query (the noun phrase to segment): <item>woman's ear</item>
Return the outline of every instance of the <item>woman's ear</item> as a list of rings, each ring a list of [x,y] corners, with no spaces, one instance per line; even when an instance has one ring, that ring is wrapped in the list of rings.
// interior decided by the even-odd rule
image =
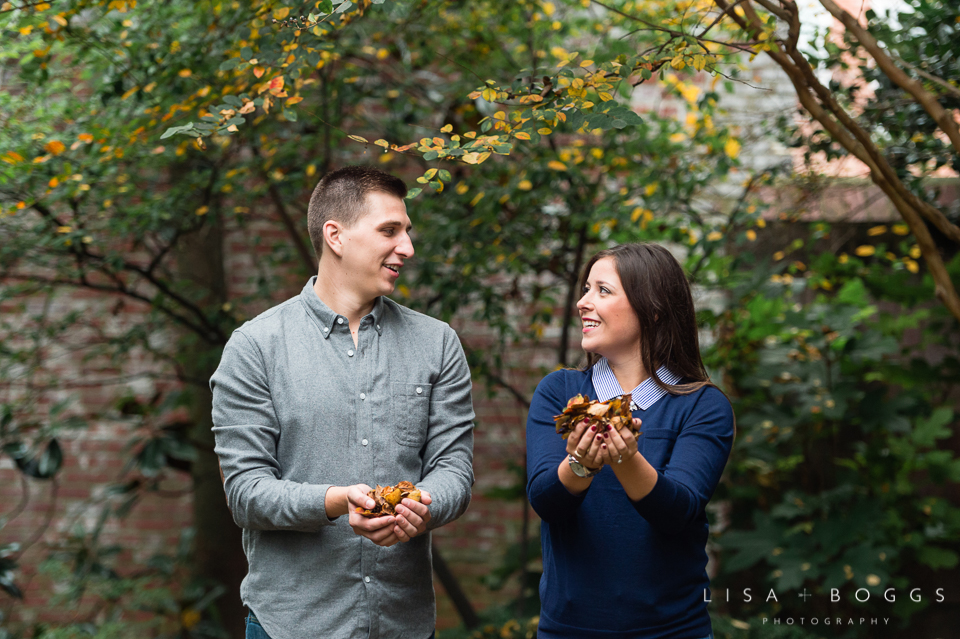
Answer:
[[[343,257],[343,249],[342,236],[343,228],[340,223],[332,220],[328,220],[324,224],[322,228],[323,239],[327,246],[333,253],[339,257]]]

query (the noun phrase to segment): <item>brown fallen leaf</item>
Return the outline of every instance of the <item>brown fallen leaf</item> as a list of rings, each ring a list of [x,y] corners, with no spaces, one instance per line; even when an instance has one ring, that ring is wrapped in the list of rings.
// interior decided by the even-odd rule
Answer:
[[[626,426],[637,436],[642,433],[633,427],[631,407],[631,395],[627,394],[613,398],[605,403],[594,400],[590,400],[579,394],[569,400],[564,410],[561,414],[554,417],[557,432],[564,440],[568,437],[577,423],[589,417],[592,422],[596,422],[602,426],[611,425],[618,430]]]
[[[368,492],[368,496],[373,499],[376,503],[373,509],[356,508],[357,513],[371,518],[395,514],[395,506],[401,502],[405,497],[421,503],[421,491],[408,481],[401,481],[395,486],[379,486]]]

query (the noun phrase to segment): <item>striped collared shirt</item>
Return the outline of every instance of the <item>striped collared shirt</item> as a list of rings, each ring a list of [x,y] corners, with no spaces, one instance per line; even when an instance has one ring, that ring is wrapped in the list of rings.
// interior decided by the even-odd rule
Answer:
[[[598,401],[607,401],[615,397],[625,394],[608,363],[607,358],[602,358],[593,366],[592,379]],[[632,398],[631,405],[632,410],[642,409],[646,410],[668,393],[657,385],[652,377],[648,377],[630,392]],[[665,383],[669,385],[677,384],[682,378],[662,365],[657,371],[657,376]]]

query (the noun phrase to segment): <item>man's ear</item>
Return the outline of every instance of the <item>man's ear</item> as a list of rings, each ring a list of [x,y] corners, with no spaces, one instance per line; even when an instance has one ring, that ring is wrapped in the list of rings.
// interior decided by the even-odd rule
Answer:
[[[324,224],[322,228],[324,242],[331,251],[339,257],[343,257],[343,252],[342,235],[343,229],[342,225],[337,222],[332,220],[328,220]]]

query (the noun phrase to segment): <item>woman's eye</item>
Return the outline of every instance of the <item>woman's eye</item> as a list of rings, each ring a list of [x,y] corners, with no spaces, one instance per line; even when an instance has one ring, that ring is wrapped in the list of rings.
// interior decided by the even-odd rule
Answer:
[[[609,293],[610,291],[604,287],[600,287],[601,294],[602,293]]]

